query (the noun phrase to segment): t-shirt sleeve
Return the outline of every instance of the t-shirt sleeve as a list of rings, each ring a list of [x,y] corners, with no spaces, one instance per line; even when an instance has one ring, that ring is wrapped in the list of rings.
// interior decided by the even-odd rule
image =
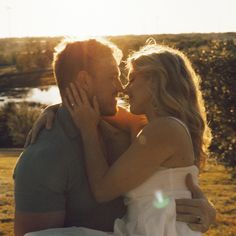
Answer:
[[[14,170],[13,176],[15,184],[14,195],[15,193],[15,203],[16,211],[27,212],[39,212],[37,213],[47,212],[64,211],[66,199],[65,199],[67,184],[68,172],[67,163],[55,149],[51,148],[38,148],[33,145],[29,147],[21,154]]]

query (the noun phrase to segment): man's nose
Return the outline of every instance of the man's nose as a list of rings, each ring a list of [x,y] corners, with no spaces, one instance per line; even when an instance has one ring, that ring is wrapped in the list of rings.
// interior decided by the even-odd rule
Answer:
[[[124,88],[120,80],[118,80],[114,82],[114,86],[118,93],[119,92],[124,92]]]

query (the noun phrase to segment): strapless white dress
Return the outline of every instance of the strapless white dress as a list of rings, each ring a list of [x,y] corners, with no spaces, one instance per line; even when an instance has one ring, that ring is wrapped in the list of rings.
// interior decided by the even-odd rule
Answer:
[[[196,184],[198,181],[198,167],[194,166],[177,168],[163,169],[158,170],[155,174],[138,187],[127,193],[124,197],[125,204],[127,205],[127,214],[121,219],[117,219],[114,223],[114,232],[104,232],[81,227],[75,227],[51,229],[31,233],[27,233],[26,236],[74,236],[200,236],[202,233],[193,231],[188,227],[186,223],[176,221],[176,210],[175,199],[186,198],[191,198],[191,193],[187,188],[185,182],[186,174],[191,173]]]

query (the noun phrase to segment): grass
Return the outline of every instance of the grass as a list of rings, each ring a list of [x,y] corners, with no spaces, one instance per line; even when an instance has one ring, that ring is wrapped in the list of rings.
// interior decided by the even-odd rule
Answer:
[[[0,236],[4,235],[8,236],[13,235],[13,225],[14,207],[13,186],[12,173],[13,167],[14,167],[17,160],[17,153],[13,155],[7,154],[3,154],[7,157],[2,157],[1,153],[0,156]]]
[[[202,188],[205,193],[209,199],[213,202],[216,207],[218,212],[217,217],[217,224],[212,226],[208,232],[203,235],[206,236],[236,236],[236,180],[231,179],[231,174],[232,170],[228,169],[221,165],[214,163],[210,163],[212,164],[208,164],[206,171],[201,175],[200,182]],[[6,235],[9,236],[13,235],[13,222],[14,208],[13,191],[12,170],[17,160],[17,153],[13,154],[6,154],[0,155],[0,223],[0,236]]]

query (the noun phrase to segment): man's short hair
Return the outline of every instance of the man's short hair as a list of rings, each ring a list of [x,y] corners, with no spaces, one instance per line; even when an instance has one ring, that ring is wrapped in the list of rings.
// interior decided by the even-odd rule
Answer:
[[[94,71],[94,66],[100,59],[113,56],[119,66],[122,57],[122,53],[120,49],[112,43],[104,39],[87,39],[89,40],[77,41],[72,41],[64,40],[55,47],[54,57],[53,62],[53,66],[54,76],[57,82],[61,95],[63,94],[63,90],[74,80],[80,71],[84,70],[93,76],[95,76],[96,71]]]

